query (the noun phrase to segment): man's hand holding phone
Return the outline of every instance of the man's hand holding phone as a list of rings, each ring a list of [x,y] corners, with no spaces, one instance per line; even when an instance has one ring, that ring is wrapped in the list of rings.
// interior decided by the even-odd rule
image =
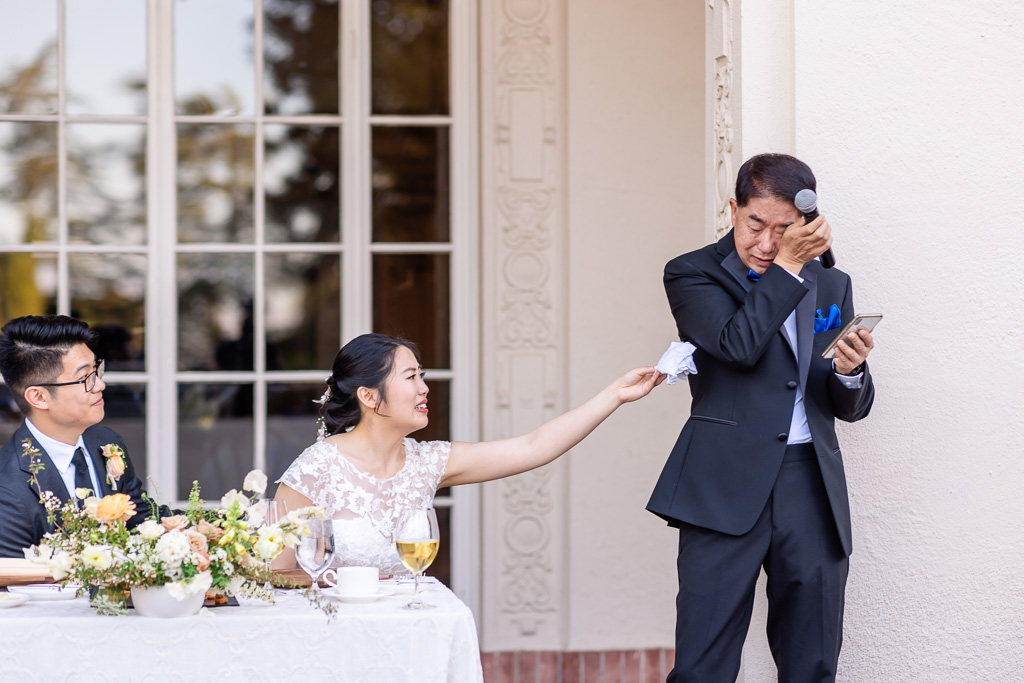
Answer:
[[[857,374],[858,369],[865,361],[874,345],[873,338],[871,332],[883,316],[879,315],[858,315],[838,334],[836,338],[822,354],[823,358],[832,358],[836,372],[843,375],[850,375]]]

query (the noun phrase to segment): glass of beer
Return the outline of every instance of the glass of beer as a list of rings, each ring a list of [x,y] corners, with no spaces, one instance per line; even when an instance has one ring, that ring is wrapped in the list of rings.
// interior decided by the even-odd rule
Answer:
[[[438,553],[440,537],[436,514],[433,508],[411,511],[399,525],[395,536],[397,549],[400,560],[414,574],[414,598],[403,608],[408,609],[422,609],[435,607],[422,601],[418,593],[419,576],[430,566]]]

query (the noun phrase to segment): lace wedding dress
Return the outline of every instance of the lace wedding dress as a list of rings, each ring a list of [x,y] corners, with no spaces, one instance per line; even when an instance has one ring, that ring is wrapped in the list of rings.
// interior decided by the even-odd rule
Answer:
[[[407,511],[431,506],[438,485],[444,473],[450,451],[450,443],[442,441],[419,442],[407,437],[404,442],[406,458],[403,468],[391,478],[378,479],[359,470],[333,445],[325,441],[315,443],[302,452],[278,481],[309,498],[313,503],[324,507],[333,521],[336,554],[331,566],[376,566],[383,574],[410,575],[398,558],[394,537],[396,527]]]

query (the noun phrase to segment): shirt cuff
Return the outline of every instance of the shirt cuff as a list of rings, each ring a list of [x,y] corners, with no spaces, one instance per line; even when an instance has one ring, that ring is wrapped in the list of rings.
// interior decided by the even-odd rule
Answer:
[[[864,374],[862,371],[854,375],[844,375],[835,370],[835,364],[833,360],[833,370],[836,377],[845,388],[852,389],[859,389],[862,387]]]

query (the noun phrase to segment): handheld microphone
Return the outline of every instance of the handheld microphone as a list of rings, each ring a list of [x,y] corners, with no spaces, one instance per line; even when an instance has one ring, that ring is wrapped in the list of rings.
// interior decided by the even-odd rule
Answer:
[[[818,218],[817,201],[816,193],[810,189],[803,189],[798,192],[794,199],[794,205],[804,216],[807,224]],[[820,256],[821,263],[824,268],[832,268],[836,262],[831,247],[824,252]]]

